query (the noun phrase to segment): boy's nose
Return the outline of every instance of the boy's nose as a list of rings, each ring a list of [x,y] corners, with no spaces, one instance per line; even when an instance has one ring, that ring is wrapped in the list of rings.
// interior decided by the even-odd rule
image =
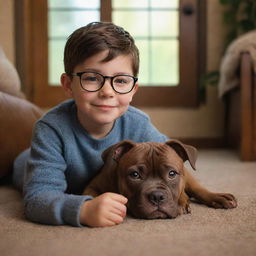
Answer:
[[[112,96],[116,93],[115,92],[112,87],[111,84],[111,83],[110,79],[105,79],[105,82],[103,86],[100,90],[99,93],[103,96]]]

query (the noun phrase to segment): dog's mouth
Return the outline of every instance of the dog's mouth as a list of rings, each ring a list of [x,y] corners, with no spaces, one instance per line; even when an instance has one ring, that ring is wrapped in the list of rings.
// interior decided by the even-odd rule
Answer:
[[[147,216],[148,219],[162,219],[171,218],[166,212],[162,211],[159,209],[158,209],[154,211]]]
[[[138,208],[137,206],[136,210],[128,209],[129,214],[136,218],[145,219],[165,219],[169,218],[169,219],[177,217],[176,212],[177,211],[172,211],[168,212],[168,210],[163,209],[160,207],[156,207],[153,209],[151,208],[150,210],[148,207],[144,207],[139,209]]]

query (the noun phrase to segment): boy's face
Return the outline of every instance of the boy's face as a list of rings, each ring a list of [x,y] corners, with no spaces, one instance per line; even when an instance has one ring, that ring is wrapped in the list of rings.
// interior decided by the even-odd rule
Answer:
[[[123,114],[125,113],[139,85],[136,84],[134,88],[130,93],[124,94],[119,94],[115,92],[111,86],[110,79],[106,79],[103,87],[99,91],[93,92],[88,92],[81,88],[79,76],[74,76],[72,80],[65,74],[62,74],[61,81],[62,85],[67,93],[75,100],[77,107],[79,120],[85,129],[93,136],[97,137],[97,130],[103,130],[107,134],[112,128],[115,120]],[[87,59],[81,64],[76,66],[73,73],[88,71],[97,72],[105,76],[113,76],[122,74],[133,75],[131,58],[129,56],[121,55],[107,62],[100,62],[107,56],[108,52],[107,50]]]

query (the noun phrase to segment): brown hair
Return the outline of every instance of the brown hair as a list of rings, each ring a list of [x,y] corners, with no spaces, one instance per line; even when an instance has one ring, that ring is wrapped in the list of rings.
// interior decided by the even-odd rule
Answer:
[[[100,52],[106,50],[110,50],[107,56],[102,62],[107,62],[113,59],[119,55],[131,55],[132,63],[132,67],[134,75],[137,76],[139,71],[139,52],[137,48],[131,35],[121,27],[109,22],[92,22],[87,25],[80,28],[76,30],[69,36],[65,46],[64,53],[64,64],[65,72],[69,75],[71,75],[75,67],[84,61],[88,58]]]

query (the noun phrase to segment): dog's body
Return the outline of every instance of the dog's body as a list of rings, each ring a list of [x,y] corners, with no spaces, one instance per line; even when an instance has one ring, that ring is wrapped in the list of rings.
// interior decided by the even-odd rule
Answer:
[[[131,141],[123,141],[112,146],[103,153],[104,166],[99,173],[89,184],[83,194],[96,196],[106,192],[112,192],[121,194],[128,198],[127,208],[129,213],[133,216],[137,218],[155,219],[156,218],[174,218],[181,214],[190,212],[189,199],[191,196],[200,202],[214,208],[233,208],[237,206],[236,200],[233,195],[224,193],[212,193],[198,183],[184,166],[184,161],[188,160],[193,169],[195,169],[195,163],[197,155],[197,151],[194,147],[183,144],[176,140],[171,140],[165,143],[135,143]]]

